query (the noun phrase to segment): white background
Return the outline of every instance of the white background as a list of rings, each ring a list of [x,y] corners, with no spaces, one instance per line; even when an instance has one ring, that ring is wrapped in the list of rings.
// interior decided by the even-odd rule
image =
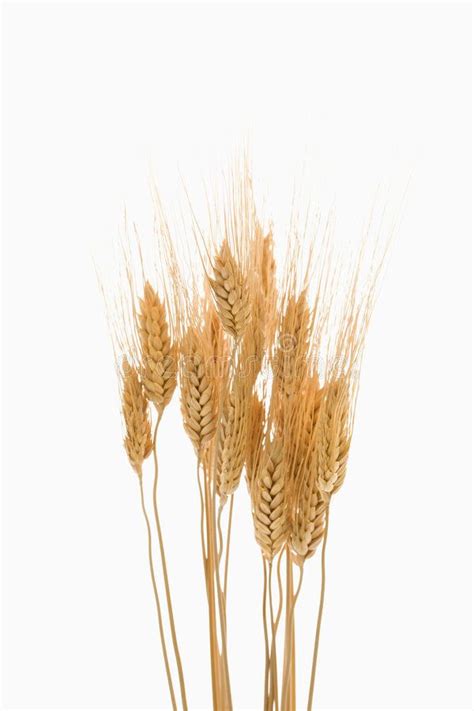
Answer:
[[[395,215],[407,188],[400,226],[368,341],[348,478],[334,505],[328,549],[328,587],[318,677],[318,708],[470,708],[470,512],[469,429],[470,83],[470,6],[449,4],[213,5],[67,4],[4,6],[4,395],[3,562],[3,703],[5,708],[154,708],[167,706],[136,480],[123,453],[111,349],[92,259],[104,266],[120,227],[123,206],[145,232],[152,219],[148,183],[151,169],[158,175],[166,200],[179,193],[179,171],[190,184],[225,162],[246,137],[253,148],[255,168],[276,210],[290,201],[291,181],[304,164],[323,209],[334,204],[342,229],[358,232],[378,189]],[[161,506],[191,708],[209,709],[205,606],[198,536],[198,506],[192,450],[182,431],[176,397],[160,426]],[[237,496],[230,583],[230,657],[236,710],[258,708],[261,697],[260,561],[252,533],[245,488]],[[301,690],[305,690],[315,621],[318,565],[310,566],[298,613],[298,657]]]

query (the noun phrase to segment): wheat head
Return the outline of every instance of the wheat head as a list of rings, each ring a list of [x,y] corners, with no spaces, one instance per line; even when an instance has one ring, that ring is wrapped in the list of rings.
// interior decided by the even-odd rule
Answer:
[[[251,393],[248,414],[248,433],[246,447],[246,460],[245,458],[247,483],[250,492],[257,473],[262,455],[264,443],[265,421],[265,407],[263,402],[256,393]]]
[[[209,342],[196,327],[190,327],[183,338],[181,345],[182,360],[180,372],[181,409],[185,431],[190,438],[197,453],[201,454],[216,433],[217,423],[217,387],[210,368],[212,353]]]
[[[239,340],[249,325],[251,316],[248,285],[240,268],[232,254],[227,240],[224,240],[220,250],[215,258],[213,266],[214,278],[210,278],[211,287],[214,295],[217,311],[221,320],[224,330],[235,339]]]
[[[237,490],[245,460],[247,440],[249,396],[247,381],[237,377],[231,385],[224,402],[217,446],[217,490],[222,502]]]
[[[170,401],[176,386],[176,350],[170,339],[165,309],[157,294],[150,284],[146,281],[143,296],[139,301],[140,309],[138,317],[142,364],[141,369],[141,376],[147,399],[154,404],[159,411],[163,410]]]
[[[252,488],[252,502],[255,536],[264,557],[271,562],[287,540],[288,534],[288,522],[284,456],[282,441],[273,439],[269,444],[267,449],[262,458],[262,465],[256,475]]]
[[[306,373],[311,323],[311,311],[308,304],[305,290],[296,298],[290,294],[279,328],[278,344],[275,353],[274,359],[272,363],[277,387],[279,387],[282,397],[290,398],[298,392]]]
[[[149,408],[139,376],[137,369],[129,363],[127,359],[123,357],[122,368],[122,411],[125,427],[124,446],[133,469],[141,476],[143,462],[150,454],[152,450],[151,425],[149,414]]]
[[[326,496],[336,493],[341,487],[345,477],[351,438],[350,425],[351,427],[350,408],[351,403],[350,394],[350,383],[347,377],[341,377],[340,379],[327,385],[325,396],[321,405],[317,428],[317,468],[318,486],[322,494]]]

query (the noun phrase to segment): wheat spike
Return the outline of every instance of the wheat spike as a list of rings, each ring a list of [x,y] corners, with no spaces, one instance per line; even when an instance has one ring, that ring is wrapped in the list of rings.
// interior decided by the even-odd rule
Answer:
[[[248,285],[238,264],[232,254],[227,240],[224,240],[220,250],[215,258],[213,267],[214,279],[209,279],[212,288],[218,313],[225,331],[237,340],[241,338],[249,324],[251,311],[250,306]]]
[[[245,367],[245,373],[255,382],[261,369],[265,352],[272,339],[275,320],[276,293],[275,272],[275,262],[273,256],[273,237],[270,231],[265,237],[261,227],[257,221],[255,228],[255,234],[251,244],[250,252],[251,274],[251,319],[252,327],[247,329],[244,336],[242,347],[242,356]]]
[[[287,503],[284,460],[282,442],[274,439],[269,445],[267,450],[263,457],[263,465],[257,473],[252,487],[253,515],[256,540],[260,547],[265,558],[271,562],[288,538],[288,526]]]
[[[309,346],[309,339],[311,324],[311,313],[304,290],[297,299],[290,295],[279,329],[279,342],[276,351],[273,366],[276,382],[279,387],[282,396],[289,398],[297,393],[305,376]]]
[[[293,498],[291,505],[290,525],[291,529],[290,542],[300,564],[314,552],[324,532],[324,515],[327,504],[327,497],[322,497],[318,487],[317,464],[317,427],[320,409],[324,394],[324,389],[320,387],[318,378],[316,373],[307,378],[295,408],[295,417],[287,435],[287,449],[291,452],[288,470],[289,479],[295,484],[292,488]]]
[[[183,359],[180,378],[181,396],[181,408],[185,430],[190,438],[197,453],[201,453],[215,435],[217,424],[217,390],[209,365],[212,354],[208,342],[196,328],[191,327],[184,336],[181,348]]]
[[[246,382],[236,378],[232,384],[224,402],[219,437],[217,445],[217,491],[223,501],[235,492],[238,486],[245,460],[248,424],[248,387]]]
[[[347,378],[342,377],[338,380],[327,385],[325,397],[321,405],[317,428],[317,467],[318,485],[321,492],[327,496],[337,492],[342,485],[345,477],[351,438],[350,427],[350,400],[349,383]]]
[[[264,442],[265,418],[265,409],[263,401],[261,401],[256,393],[251,394],[248,415],[249,420],[246,453],[246,468],[247,482],[250,492],[258,469],[262,454]]]
[[[154,403],[158,410],[163,410],[170,401],[176,386],[176,349],[172,344],[169,335],[165,309],[157,294],[150,284],[146,281],[143,297],[140,301],[140,311],[138,315],[142,363],[141,370],[141,376],[146,395],[149,401]]]
[[[129,363],[127,359],[123,357],[122,368],[122,410],[126,432],[124,440],[124,446],[133,469],[141,476],[142,465],[144,460],[149,456],[152,450],[151,426],[148,403],[143,391],[143,387],[140,381],[137,369]]]

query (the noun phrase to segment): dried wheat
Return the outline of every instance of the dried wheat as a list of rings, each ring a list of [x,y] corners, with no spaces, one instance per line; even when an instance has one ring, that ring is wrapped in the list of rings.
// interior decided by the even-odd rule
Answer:
[[[287,505],[285,476],[284,455],[281,441],[273,440],[262,458],[263,462],[261,467],[257,474],[252,487],[253,515],[256,540],[259,545],[265,558],[269,561],[273,559],[287,539],[288,531]]]
[[[140,477],[143,462],[150,454],[153,447],[151,435],[151,426],[148,403],[142,387],[137,370],[124,356],[122,364],[122,410],[126,432],[124,440],[124,446],[131,465]]]
[[[198,331],[194,328],[189,328],[180,347],[183,355],[180,380],[181,392],[181,408],[185,430],[192,442],[196,452],[201,453],[215,435],[217,424],[217,391],[215,381],[209,372],[209,360],[211,356],[209,345]]]
[[[146,395],[150,402],[153,402],[159,411],[163,410],[170,401],[176,386],[176,350],[170,339],[165,308],[151,284],[146,281],[143,297],[140,301],[140,312],[138,316],[142,363],[141,370],[141,376]]]
[[[210,280],[218,313],[221,319],[224,330],[237,340],[241,338],[249,324],[251,314],[248,285],[237,262],[231,252],[228,242],[224,239],[220,251],[216,256],[213,264],[214,278]]]
[[[245,459],[247,441],[248,419],[248,386],[245,380],[236,378],[232,384],[224,402],[222,416],[217,445],[217,491],[222,501],[233,494],[238,486]]]

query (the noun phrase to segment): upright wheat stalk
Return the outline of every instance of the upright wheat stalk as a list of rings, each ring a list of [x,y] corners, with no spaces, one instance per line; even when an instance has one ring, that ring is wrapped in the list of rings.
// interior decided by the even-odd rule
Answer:
[[[153,495],[153,505],[155,524],[157,531],[165,592],[173,646],[178,673],[183,710],[187,711],[187,702],[184,675],[175,624],[162,530],[159,515],[157,489],[158,491],[158,471],[157,440],[158,428],[165,408],[170,402],[176,386],[176,348],[171,342],[165,308],[151,284],[147,281],[144,287],[144,294],[140,301],[140,310],[138,316],[138,329],[141,352],[141,370],[144,389],[147,399],[156,406],[157,415],[153,438],[154,472]]]

